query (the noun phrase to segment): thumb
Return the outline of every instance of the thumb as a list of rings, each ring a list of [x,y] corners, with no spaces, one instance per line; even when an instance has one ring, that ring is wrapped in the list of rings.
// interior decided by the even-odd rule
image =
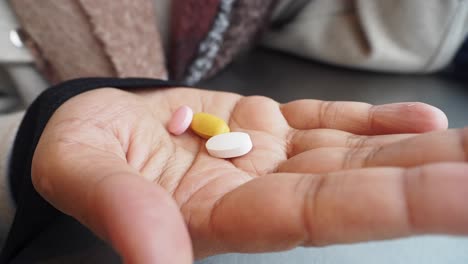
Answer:
[[[187,229],[179,209],[175,202],[162,187],[145,179],[124,160],[113,155],[78,145],[68,145],[61,151],[45,151],[48,162],[40,162],[41,153],[36,153],[34,159],[39,159],[33,167],[33,182],[36,188],[49,202],[60,210],[76,218],[98,235],[109,242],[121,256],[125,263],[193,263],[192,249]],[[58,159],[61,162],[49,162]]]
[[[92,198],[93,202],[88,210],[91,214],[89,215],[90,227],[111,243],[120,254],[126,263],[192,263],[192,250],[187,230],[179,209],[170,196],[159,186],[134,175],[127,175],[123,174],[111,176],[99,181]]]

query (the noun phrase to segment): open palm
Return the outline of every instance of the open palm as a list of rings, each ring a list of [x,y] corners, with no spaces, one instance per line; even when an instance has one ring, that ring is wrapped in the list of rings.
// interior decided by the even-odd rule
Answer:
[[[161,90],[143,90],[133,94],[112,89],[101,89],[77,96],[61,106],[49,122],[36,150],[33,163],[33,182],[40,193],[57,208],[75,217],[113,245],[128,263],[191,263],[192,247],[196,257],[232,251],[251,252],[282,250],[301,245],[321,245],[397,237],[420,233],[438,232],[462,234],[467,232],[468,211],[462,208],[467,195],[468,167],[464,162],[466,147],[462,140],[468,133],[456,131],[444,131],[418,136],[407,134],[443,129],[447,126],[445,116],[434,108],[421,104],[399,104],[376,107],[360,103],[301,100],[282,105],[265,97],[244,97],[234,94],[180,88]],[[190,132],[176,138],[167,132],[166,125],[173,111],[182,105],[189,105],[194,111],[211,113],[228,121],[231,130],[248,132],[255,146],[247,156],[227,160],[214,158],[208,155],[203,140]]]

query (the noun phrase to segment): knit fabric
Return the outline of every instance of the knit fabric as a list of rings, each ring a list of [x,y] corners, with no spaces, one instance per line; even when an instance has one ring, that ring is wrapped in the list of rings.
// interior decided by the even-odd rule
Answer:
[[[137,77],[167,78],[167,73],[165,65],[165,58],[162,46],[161,38],[157,28],[152,0],[116,0],[110,1],[78,0],[82,8],[90,19],[90,22],[95,36],[101,44],[105,53],[111,61],[118,77]]]
[[[74,0],[48,1],[24,0],[12,0],[11,3],[16,13],[20,23],[28,37],[26,42],[35,57],[36,61],[37,67],[50,82],[55,83],[74,78],[89,76],[115,76],[116,72],[95,36],[88,18],[81,8],[78,2]]]
[[[95,76],[138,77],[167,78],[166,62],[161,39],[157,26],[152,0],[123,0],[105,1],[83,0],[44,1],[26,0],[12,0],[13,6],[28,38],[26,42],[35,55],[38,67],[49,80],[54,83],[80,77]],[[172,0],[170,55],[168,63],[172,79],[190,84],[194,84],[213,75],[221,70],[240,52],[251,45],[268,21],[277,0]]]
[[[195,60],[191,62],[186,76],[184,81],[188,84],[194,84],[202,80],[213,67],[213,64],[218,55],[224,40],[225,34],[229,27],[231,14],[235,0],[221,0],[220,10],[214,21],[211,31],[207,35],[205,39],[200,43],[197,56]]]
[[[192,34],[197,36],[196,42],[198,47],[198,52],[194,55],[193,45],[190,45],[191,49],[187,50],[178,48],[177,45],[187,45],[180,42],[180,38],[177,34],[181,32],[180,28],[173,28],[173,44],[176,48],[172,51],[171,64],[173,65],[177,64],[172,76],[177,80],[182,80],[189,84],[194,84],[202,80],[212,76],[224,68],[234,57],[253,43],[255,39],[269,20],[270,16],[277,1],[275,0],[220,0],[217,15],[213,18],[210,16],[199,22],[213,20],[210,30],[204,34],[205,36],[202,41],[199,37],[206,28],[200,28]],[[213,4],[212,6],[206,1],[199,1],[196,9],[188,11],[193,4],[189,1],[175,0],[177,7],[173,9],[175,13],[173,19],[177,20],[180,25],[193,25],[193,17],[203,17],[204,10],[213,10]],[[182,15],[179,9],[191,14],[188,16]],[[192,60],[185,58],[193,56]],[[190,39],[190,33],[186,38]]]
[[[47,1],[23,0],[13,0],[12,4],[24,30],[29,38],[27,42],[36,58],[37,65],[49,81],[55,83],[75,78],[92,76],[143,77],[166,78],[167,74],[162,44],[157,27],[151,0],[114,0],[109,2],[105,1],[77,0]]]
[[[230,26],[225,33],[223,39],[220,50],[213,63],[213,66],[204,78],[208,78],[213,76],[221,70],[233,60],[238,54],[252,46],[253,44],[268,24],[272,13],[277,2],[277,0],[237,0],[235,4],[232,13]]]
[[[171,32],[170,49],[170,61],[169,65],[171,78],[178,80],[182,80],[186,73],[188,66],[197,56],[200,44],[206,37],[211,29],[219,10],[219,0],[172,0]]]

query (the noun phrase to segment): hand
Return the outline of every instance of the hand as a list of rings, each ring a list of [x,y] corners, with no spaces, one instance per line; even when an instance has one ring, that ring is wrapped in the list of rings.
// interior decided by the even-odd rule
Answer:
[[[374,106],[361,103],[303,100],[281,105],[270,99],[262,97],[242,97],[235,94],[189,89],[144,90],[134,94],[109,88],[96,90],[76,96],[61,106],[48,123],[34,155],[32,174],[34,186],[53,206],[77,219],[111,244],[127,263],[191,263],[193,254],[198,258],[224,252],[253,252],[283,250],[301,245],[311,246],[390,238],[422,233],[441,233],[464,234],[468,232],[468,210],[464,204],[468,195],[468,166],[465,162],[468,138],[468,131],[443,131],[417,136],[413,134],[380,135],[394,133],[415,133],[446,129],[447,117],[439,110],[421,103]],[[195,112],[204,111],[228,120],[232,130],[249,132],[255,148],[246,156],[230,160],[209,157],[204,147],[204,140],[189,132],[177,137],[170,136],[165,127],[173,112],[181,105],[190,105]]]

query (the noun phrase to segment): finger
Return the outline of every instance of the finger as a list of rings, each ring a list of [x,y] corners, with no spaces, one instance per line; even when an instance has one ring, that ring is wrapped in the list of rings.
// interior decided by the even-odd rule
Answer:
[[[219,201],[212,214],[211,225],[218,236],[224,238],[227,246],[239,251],[259,251],[288,249],[299,245],[318,246],[332,244],[396,238],[416,234],[426,234],[430,233],[445,234],[468,235],[468,208],[465,201],[468,196],[468,165],[461,163],[447,163],[421,166],[409,169],[393,168],[376,168],[345,171],[326,175],[300,174],[278,174],[257,178],[228,194]]]
[[[382,146],[403,140],[414,136],[417,134],[397,134],[391,135],[365,136],[357,135],[340,130],[326,129],[312,129],[310,130],[296,130],[293,134],[291,141],[291,146],[289,156],[294,156],[298,154],[309,150],[321,148],[328,148],[335,147],[356,149],[368,147],[377,147]]]
[[[468,161],[468,128],[463,129],[451,130],[425,134],[378,148],[376,148],[366,154],[362,161],[364,166],[370,167],[373,166],[402,166],[407,167],[434,162],[453,161],[457,161],[464,162]]]
[[[192,254],[190,241],[184,221],[176,204],[163,189],[151,182],[146,180],[136,171],[127,165],[125,160],[102,151],[76,144],[68,144],[53,150],[49,149],[42,153],[45,148],[38,147],[39,152],[34,156],[40,159],[40,156],[46,154],[50,160],[62,160],[59,164],[51,165],[42,163],[37,165],[34,171],[43,171],[54,172],[49,175],[33,175],[34,183],[39,192],[52,204],[64,212],[76,218],[104,239],[110,242],[126,263],[192,263]]]
[[[282,112],[291,127],[298,129],[309,129],[326,128],[342,130],[357,134],[364,134],[369,135],[395,133],[418,133],[447,128],[448,124],[447,118],[442,111],[432,106],[421,103],[399,103],[374,106],[365,103],[351,102],[330,102],[315,100],[297,100],[282,106]]]
[[[461,130],[452,130],[430,133],[409,138],[408,139],[385,145],[353,148],[322,148],[310,150],[299,154],[287,160],[280,165],[278,171],[283,172],[308,173],[323,173],[340,170],[382,166],[387,166],[410,167],[434,162],[455,161],[463,162],[467,160],[468,152],[468,129]]]

